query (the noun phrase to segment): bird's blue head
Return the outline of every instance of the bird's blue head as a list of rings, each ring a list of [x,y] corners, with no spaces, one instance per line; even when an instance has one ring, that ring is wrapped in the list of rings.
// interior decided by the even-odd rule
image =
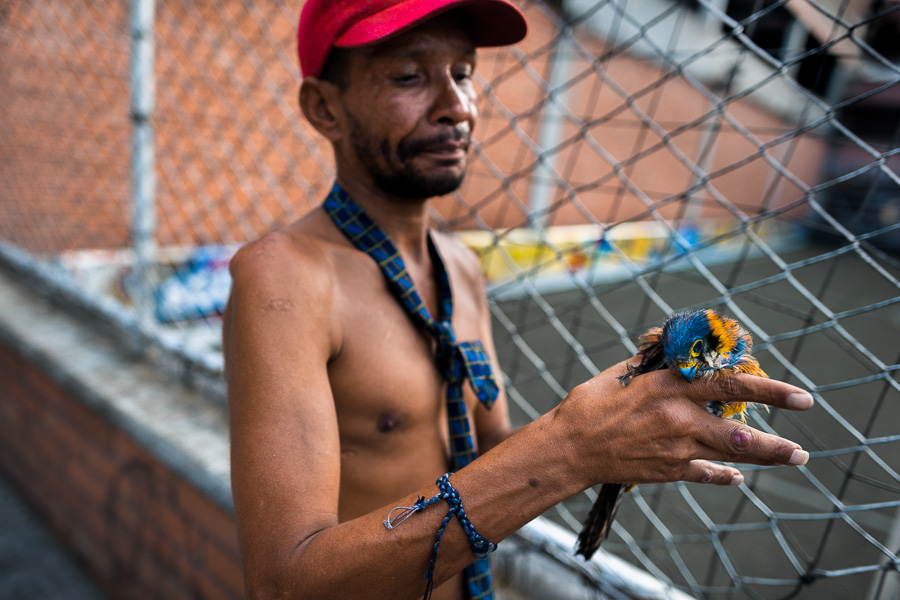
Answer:
[[[677,369],[689,383],[696,377],[721,368],[732,366],[751,350],[752,342],[750,337],[735,320],[725,317],[710,309],[679,313],[666,321],[661,334],[665,361],[669,368]]]
[[[688,382],[692,381],[702,367],[703,357],[708,345],[715,342],[711,339],[712,331],[706,311],[691,311],[677,314],[667,320],[662,330],[661,339],[663,345],[664,357],[668,367],[679,371]]]

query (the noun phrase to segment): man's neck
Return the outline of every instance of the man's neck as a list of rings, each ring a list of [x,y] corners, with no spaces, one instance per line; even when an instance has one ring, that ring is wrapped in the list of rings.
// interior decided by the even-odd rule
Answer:
[[[374,219],[390,238],[392,242],[406,259],[419,260],[427,260],[427,234],[429,221],[427,213],[428,199],[417,200],[392,197],[354,181],[343,181],[338,176],[338,183],[347,194]]]

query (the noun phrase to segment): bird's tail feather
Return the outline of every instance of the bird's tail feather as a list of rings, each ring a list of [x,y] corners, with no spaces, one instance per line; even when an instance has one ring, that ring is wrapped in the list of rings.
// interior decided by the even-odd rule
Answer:
[[[578,543],[576,554],[582,555],[586,560],[590,559],[608,535],[623,495],[634,486],[629,484],[602,484],[598,496],[588,515],[583,528],[578,537]]]

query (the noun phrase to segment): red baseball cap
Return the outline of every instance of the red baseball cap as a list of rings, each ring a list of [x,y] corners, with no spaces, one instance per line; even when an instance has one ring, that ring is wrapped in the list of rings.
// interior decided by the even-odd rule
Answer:
[[[353,47],[376,43],[407,30],[444,12],[457,8],[465,11],[467,24],[471,27],[474,43],[479,47],[503,46],[515,43],[524,38],[527,32],[527,23],[523,14],[507,0],[307,0],[302,9],[298,30],[298,50],[302,76],[319,76],[332,47]]]

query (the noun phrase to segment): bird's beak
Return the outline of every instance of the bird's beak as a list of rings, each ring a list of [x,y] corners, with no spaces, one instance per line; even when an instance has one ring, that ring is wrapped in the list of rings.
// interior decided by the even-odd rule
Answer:
[[[681,373],[687,382],[691,382],[696,373],[696,371],[698,364],[697,362],[691,362],[687,363],[679,363],[679,369]]]

